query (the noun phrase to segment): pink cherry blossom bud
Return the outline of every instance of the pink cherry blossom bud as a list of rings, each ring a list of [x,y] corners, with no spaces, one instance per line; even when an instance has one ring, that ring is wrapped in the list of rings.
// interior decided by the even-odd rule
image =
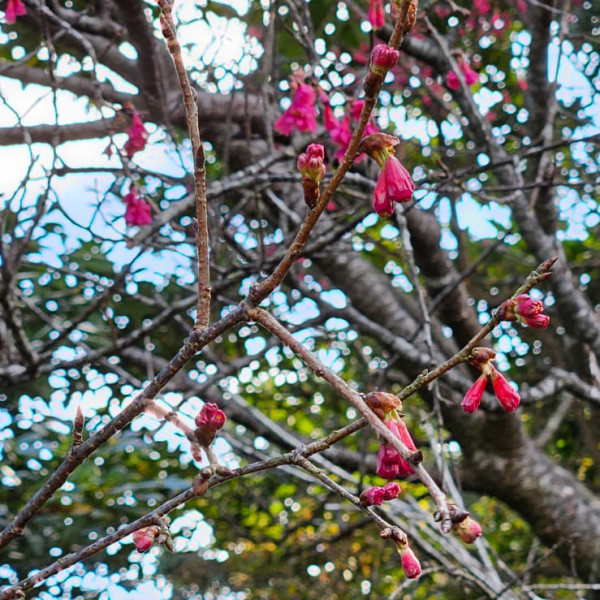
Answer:
[[[390,393],[375,391],[376,392],[371,392],[365,396],[365,402],[377,416],[383,420],[387,414],[394,410],[402,410],[402,404],[398,397]]]
[[[381,29],[384,25],[385,21],[385,17],[384,6],[383,0],[369,0],[368,19],[369,22],[374,29]]]
[[[226,420],[226,415],[216,404],[210,403],[206,403],[196,417],[195,422],[196,426],[195,435],[201,445],[208,446],[212,443],[217,433],[223,426]]]
[[[393,479],[399,476],[400,472],[400,461],[402,460],[398,452],[390,445],[384,443],[380,446],[377,458],[377,467],[376,471],[377,475],[386,479]]]
[[[467,392],[461,404],[463,410],[467,413],[473,413],[479,408],[483,394],[487,385],[487,377],[484,372],[475,382]]]
[[[385,44],[376,44],[371,53],[371,62],[376,72],[383,74],[396,65],[400,54],[399,51]]]
[[[391,217],[394,213],[394,204],[392,199],[388,197],[384,173],[382,170],[378,177],[377,183],[375,187],[373,198],[373,208],[377,215],[384,217]]]
[[[148,527],[136,531],[132,534],[133,542],[138,552],[143,553],[147,552],[151,547],[157,532],[155,527]]]
[[[409,173],[395,156],[389,156],[386,161],[384,169],[387,194],[394,202],[405,202],[411,199],[415,186]]]
[[[385,494],[384,489],[380,487],[374,486],[363,491],[360,496],[360,504],[365,507],[374,505],[381,506]]]
[[[389,482],[382,488],[383,492],[383,500],[388,501],[396,498],[400,494],[401,490],[400,485],[395,482]]]
[[[509,321],[516,320],[524,324],[534,328],[546,328],[549,324],[550,319],[547,315],[543,314],[544,307],[541,301],[532,299],[528,294],[523,294],[507,301],[500,310],[504,310],[502,318]]]
[[[501,374],[492,366],[492,370],[490,375],[494,391],[498,400],[505,411],[514,411],[518,406],[521,399],[519,394]]]
[[[5,10],[5,18],[7,23],[10,24],[15,23],[18,16],[24,16],[26,13],[26,9],[21,0],[8,0]]]
[[[468,543],[474,543],[478,537],[482,536],[482,529],[478,522],[468,516],[464,520],[459,523],[454,523],[452,529],[458,535],[463,542]]]
[[[465,80],[466,84],[469,86],[471,86],[477,82],[480,76],[472,69],[468,63],[464,62],[461,66]]]
[[[324,148],[322,145],[313,143],[308,146],[306,152],[299,155],[297,162],[297,166],[300,173],[304,176],[318,183],[322,180],[325,174],[326,168],[324,161]]]
[[[420,564],[411,548],[406,544],[403,546],[399,546],[399,550],[403,569],[407,578],[412,579],[419,577],[422,571]]]

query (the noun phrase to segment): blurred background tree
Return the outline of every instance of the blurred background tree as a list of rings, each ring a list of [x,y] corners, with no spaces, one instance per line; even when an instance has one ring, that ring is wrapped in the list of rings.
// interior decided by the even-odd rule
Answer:
[[[497,366],[517,385],[523,404],[515,413],[504,413],[487,394],[480,412],[467,416],[459,404],[478,373],[464,365],[405,401],[405,419],[438,484],[481,523],[485,536],[472,548],[441,534],[431,515],[436,508],[416,476],[402,483],[403,493],[380,513],[407,531],[424,570],[416,582],[405,579],[393,544],[381,539],[371,520],[310,473],[291,464],[225,482],[170,513],[175,553],[156,545],[145,555],[135,551],[129,537],[53,576],[27,594],[36,598],[300,598],[594,598],[600,587],[600,399],[598,361],[600,357],[598,207],[600,100],[599,10],[591,1],[534,0],[455,2],[422,1],[416,26],[402,43],[399,63],[388,74],[370,125],[402,139],[396,153],[415,180],[414,202],[390,218],[375,215],[370,202],[379,169],[369,159],[355,162],[284,281],[262,304],[330,369],[363,394],[377,389],[398,393],[425,369],[448,359],[474,336],[538,263],[558,255],[553,277],[533,292],[552,319],[547,331],[502,321],[487,339],[497,353]],[[23,0],[26,13],[10,24],[11,0],[7,1],[0,39],[1,266],[0,297],[0,424],[1,454],[0,527],[9,529],[12,520],[68,454],[77,407],[84,413],[84,440],[112,421],[178,352],[194,323],[197,291],[192,157],[180,88],[159,27],[157,3],[139,0]],[[352,128],[372,45],[388,41],[394,23],[387,2],[383,27],[374,30],[368,18],[373,2],[273,0],[227,2],[180,0],[173,6],[185,62],[195,89],[207,168],[213,322],[232,312],[254,283],[270,273],[286,251],[306,211],[295,158],[311,141],[325,144],[329,179],[345,150],[340,140]],[[156,402],[190,424],[204,402],[218,403],[229,419],[214,447],[221,463],[231,469],[285,453],[349,424],[359,413],[275,337],[254,323],[242,322],[225,330],[163,388]],[[198,469],[185,434],[171,422],[146,412],[111,438],[72,472],[21,533],[0,550],[0,586],[12,585],[50,563],[113,532],[189,488]],[[376,435],[365,428],[313,458],[316,465],[353,494],[384,481],[375,475]],[[301,82],[317,91],[316,130],[284,135],[274,127]]]

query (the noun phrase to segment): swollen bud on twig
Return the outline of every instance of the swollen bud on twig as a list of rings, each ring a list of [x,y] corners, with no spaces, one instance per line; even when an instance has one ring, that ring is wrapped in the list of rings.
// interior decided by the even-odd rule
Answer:
[[[206,403],[196,417],[195,422],[197,428],[194,433],[196,438],[201,445],[205,447],[209,446],[213,441],[217,432],[224,426],[226,419],[225,413],[219,409],[217,405],[212,403]]]
[[[417,558],[407,542],[399,542],[397,546],[398,551],[400,554],[403,569],[407,578],[412,579],[419,577],[422,571],[421,566]]]
[[[532,299],[528,294],[522,294],[514,298],[512,298],[503,303],[499,309],[499,316],[502,320],[511,321],[517,321],[530,327],[542,329],[548,327],[550,319],[547,315],[543,314],[544,307],[541,301]]]
[[[134,545],[135,545],[137,552],[144,553],[149,551],[155,539],[159,532],[159,528],[155,526],[151,526],[135,531],[132,536]]]
[[[298,169],[302,176],[302,182],[305,202],[311,209],[316,206],[320,193],[319,185],[326,172],[326,167],[324,161],[324,148],[322,145],[313,143],[308,146],[306,152],[299,155],[297,162]]]
[[[382,487],[374,486],[363,491],[360,496],[360,504],[365,507],[375,505],[380,506],[382,502],[391,500],[397,497],[401,491],[399,484],[394,482],[391,482]]]
[[[388,414],[395,410],[402,411],[402,403],[397,396],[386,392],[374,391],[376,392],[371,392],[365,396],[365,402],[378,417],[383,420],[386,416]]]
[[[466,518],[458,523],[453,523],[452,529],[464,543],[474,543],[482,534],[482,529],[478,522],[468,516]]]
[[[403,29],[403,33],[407,34],[413,29],[416,22],[417,17],[418,5],[418,0],[411,0],[408,9],[406,21]]]

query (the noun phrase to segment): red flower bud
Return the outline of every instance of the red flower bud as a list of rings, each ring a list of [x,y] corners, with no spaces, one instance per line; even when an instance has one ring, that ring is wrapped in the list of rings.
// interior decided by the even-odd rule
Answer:
[[[478,537],[482,536],[482,529],[478,522],[468,516],[464,520],[459,523],[454,523],[452,529],[458,535],[463,542],[468,543],[474,543]]]
[[[210,445],[216,436],[216,432],[222,428],[226,420],[226,416],[224,412],[218,408],[216,404],[210,403],[206,403],[196,417],[195,422],[197,428],[195,432],[196,437],[201,445],[206,446]]]
[[[385,44],[376,44],[371,53],[371,62],[376,72],[383,74],[396,65],[400,54],[399,51]]]
[[[377,474],[382,477],[388,479],[392,479],[398,477],[403,477],[415,473],[410,464],[404,460],[395,448],[385,443],[380,446],[377,459]],[[412,451],[417,451],[416,447],[402,419],[391,417],[383,422],[397,438],[400,439],[407,448]]]
[[[148,527],[135,531],[132,535],[133,541],[137,551],[141,553],[147,552],[151,547],[156,536],[157,532],[156,527]]]
[[[383,500],[388,501],[396,498],[400,494],[401,490],[400,485],[395,482],[388,482],[383,488]]]
[[[546,328],[549,324],[550,319],[547,315],[543,314],[544,307],[541,301],[532,299],[528,294],[522,294],[513,299],[508,300],[503,306],[504,312],[503,319],[510,321],[517,320],[524,324],[534,328]]]
[[[412,550],[406,543],[404,546],[399,546],[399,550],[401,557],[402,566],[407,578],[412,579],[417,578],[421,574],[422,570],[419,562]]]
[[[466,413],[472,413],[476,411],[480,405],[484,391],[487,385],[487,376],[484,372],[475,382],[465,395],[465,396],[461,405],[463,409]]]
[[[518,393],[502,375],[492,366],[492,370],[490,374],[493,388],[498,400],[505,411],[514,411],[518,406],[520,402],[520,396]]]
[[[379,506],[385,498],[384,497],[384,489],[380,487],[374,486],[363,491],[360,496],[360,504],[365,507],[375,505]]]
[[[369,0],[368,19],[373,29],[381,29],[384,25],[385,21],[385,17],[384,6],[383,0]]]

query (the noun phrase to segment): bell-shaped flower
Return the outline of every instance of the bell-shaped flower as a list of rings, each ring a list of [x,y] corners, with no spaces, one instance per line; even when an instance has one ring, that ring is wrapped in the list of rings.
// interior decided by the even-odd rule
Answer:
[[[300,82],[296,82],[292,84],[295,89],[290,106],[284,112],[276,121],[274,125],[275,129],[284,135],[291,135],[295,129],[301,132],[316,132],[317,126],[316,116],[317,117],[315,104],[316,100],[316,93],[313,86]]]
[[[152,220],[150,205],[145,201],[143,197],[138,195],[137,189],[133,186],[131,186],[130,190],[123,199],[126,204],[125,220],[128,226],[142,226],[151,224]]]
[[[128,157],[131,158],[136,153],[144,149],[147,142],[148,134],[138,113],[133,110],[132,119],[132,125],[126,131],[129,137],[125,144],[124,149]]]
[[[384,5],[383,0],[369,0],[369,5],[367,18],[373,29],[379,29],[383,28],[385,21],[385,16]]]
[[[8,0],[5,10],[5,18],[7,23],[10,24],[15,23],[17,17],[26,15],[26,9],[21,0]]]
[[[398,550],[400,554],[403,569],[407,578],[412,579],[418,578],[422,571],[421,566],[416,556],[408,544],[408,543],[398,544]]]

